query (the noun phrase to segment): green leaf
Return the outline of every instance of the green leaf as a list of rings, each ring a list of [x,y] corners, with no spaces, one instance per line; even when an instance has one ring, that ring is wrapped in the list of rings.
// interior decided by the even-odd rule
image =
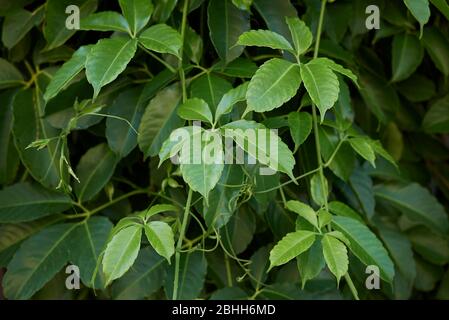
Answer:
[[[95,272],[98,260],[102,251],[105,246],[112,228],[112,224],[106,217],[93,217],[84,221],[73,231],[72,240],[74,244],[70,251],[70,259],[73,264],[79,267],[81,280],[87,287],[104,288],[105,283],[103,274],[101,273],[96,275],[94,284],[92,284],[93,277]]]
[[[414,102],[421,102],[429,100],[435,95],[436,91],[434,82],[430,79],[422,75],[417,74],[413,74],[410,78],[398,84],[398,89],[401,94],[406,97],[409,101]]]
[[[92,47],[91,45],[87,46],[83,46],[78,49],[68,61],[64,63],[58,71],[54,75],[46,89],[44,97],[45,100],[48,101],[58,95],[59,92],[67,87],[74,78],[84,69],[87,57]]]
[[[315,227],[319,230],[317,215],[315,211],[309,206],[305,204],[298,201],[291,200],[287,202],[286,207],[289,210],[296,213],[305,219]]]
[[[435,134],[440,133],[449,133],[449,96],[446,96],[436,101],[432,104],[427,112],[424,117],[422,125],[423,128],[426,132]]]
[[[266,165],[275,171],[279,171],[287,174],[291,179],[295,181],[293,174],[293,170],[295,163],[294,156],[287,146],[279,137],[262,125],[253,121],[239,120],[225,125],[221,127],[225,136],[233,139],[237,145],[255,159],[257,159],[261,164]],[[261,137],[265,135],[265,140]],[[277,146],[277,150],[273,149]],[[270,137],[267,136],[269,132]],[[276,143],[271,143],[272,141]]]
[[[204,46],[202,37],[195,32],[189,25],[186,29],[184,48],[184,50],[186,54],[191,61],[196,64],[199,64],[201,59],[203,55],[203,48]]]
[[[247,91],[248,111],[264,112],[272,110],[279,107],[296,95],[302,80],[301,79],[300,69],[298,65],[281,59],[274,58],[264,63],[259,69],[251,80]]]
[[[66,9],[68,6],[75,5],[79,7],[80,11],[80,17],[86,17],[95,12],[97,8],[97,0],[47,0],[45,7],[45,22],[43,31],[45,39],[47,40],[47,44],[45,50],[50,50],[58,47],[63,44],[75,34],[76,30],[71,30],[66,27],[66,22],[69,16],[65,14]]]
[[[335,72],[343,75],[352,80],[354,84],[358,87],[359,87],[358,80],[357,82],[358,78],[352,71],[352,70],[345,68],[332,60],[324,57],[320,57],[313,60],[308,64],[314,64],[316,63],[324,65],[331,69]]]
[[[15,11],[11,14],[7,15],[3,22],[2,35],[2,41],[6,48],[11,49],[19,43],[34,26],[38,26],[42,22],[44,13],[43,7],[42,6],[33,12],[21,9]]]
[[[376,186],[375,191],[376,197],[390,204],[399,210],[405,215],[412,220],[423,224],[433,230],[445,235],[449,230],[449,221],[444,208],[432,194],[425,188],[416,183],[412,183],[404,186],[390,186],[382,185]]]
[[[430,0],[433,5],[438,8],[439,11],[445,16],[448,21],[449,19],[449,6],[446,0]]]
[[[245,82],[239,86],[230,90],[223,96],[218,105],[215,114],[215,123],[219,120],[221,116],[229,113],[232,111],[232,107],[237,103],[245,100],[248,88],[249,82]]]
[[[335,229],[343,233],[343,234],[350,242],[350,250],[358,259],[366,265],[375,265],[379,267],[381,278],[390,283],[393,281],[394,273],[394,266],[387,252],[380,241],[377,238],[365,225],[356,220],[347,217],[339,216],[335,216],[333,219],[332,224]]]
[[[213,117],[210,109],[208,104],[204,100],[197,98],[191,98],[184,103],[180,105],[177,112],[180,117],[186,120],[198,120],[206,122],[210,124],[214,123],[213,122]]]
[[[172,205],[164,204],[158,204],[160,205],[155,205],[151,207],[146,211],[144,211],[145,215],[144,216],[147,220],[154,215],[166,212],[177,212],[178,210],[178,208]]]
[[[210,0],[208,7],[208,24],[210,33],[210,37],[215,48],[221,60],[228,63],[234,60],[242,54],[244,48],[241,46],[234,46],[241,34],[250,29],[249,16],[247,12],[238,9],[228,0]]]
[[[449,54],[449,42],[446,37],[442,34],[440,30],[434,27],[426,27],[422,39],[423,44],[427,52],[431,58],[435,65],[446,77],[449,76],[449,62],[446,58]]]
[[[106,135],[108,142],[108,144],[112,151],[122,158],[126,157],[137,145],[137,135],[136,131],[143,115],[146,104],[142,102],[141,96],[142,88],[138,87],[121,92],[114,102],[108,110],[108,114],[115,117],[113,118],[108,117],[106,124]]]
[[[59,272],[69,259],[71,244],[70,238],[74,229],[77,227],[77,224],[58,224],[45,229],[31,237],[23,243],[9,264],[3,281],[4,293],[7,298],[13,300],[22,300],[30,298]]]
[[[245,10],[249,11],[252,4],[253,0],[232,0],[233,4],[238,8],[241,10]]]
[[[410,240],[412,244],[415,251],[419,254],[425,259],[433,264],[437,265],[442,266],[446,265],[449,261],[449,243],[446,238],[435,234],[433,232],[429,232],[428,228],[422,227],[417,227],[407,232],[407,236]]]
[[[224,95],[232,89],[232,84],[226,80],[222,78],[212,74],[208,73],[194,80],[190,86],[191,96],[202,99],[207,102],[213,112],[215,112],[218,104],[221,100]]]
[[[288,115],[288,122],[290,130],[290,133],[295,144],[295,148],[294,153],[298,150],[299,146],[303,144],[309,136],[312,130],[312,117],[309,113],[303,112],[293,112]]]
[[[6,60],[2,58],[0,58],[0,89],[3,89],[18,86],[23,83],[23,77],[19,70],[12,64]]]
[[[286,17],[293,17],[297,16],[297,11],[293,5],[290,0],[277,0],[275,3],[271,0],[254,0],[254,6],[262,17],[266,23],[269,29],[282,35],[287,39],[289,39],[291,35],[290,34],[289,29],[286,23]]]
[[[302,289],[304,289],[307,281],[313,279],[319,275],[325,265],[325,261],[321,241],[315,241],[309,250],[305,251],[297,257],[297,266],[301,277]]]
[[[116,234],[108,244],[105,251],[103,259],[103,269],[106,279],[106,286],[114,280],[119,278],[127,272],[134,263],[139,252],[141,242],[142,228],[140,225],[132,225],[123,229]]]
[[[423,26],[428,22],[431,14],[428,0],[404,0],[404,2],[407,7],[419,23],[420,24],[421,36],[423,31]]]
[[[311,180],[310,185],[310,190],[312,198],[315,203],[320,206],[324,206],[326,202],[329,195],[329,191],[328,182],[326,178],[324,176],[324,180],[323,182],[320,175],[321,174],[314,174]],[[323,187],[323,183],[324,181],[324,186]]]
[[[371,178],[366,171],[360,167],[357,167],[354,171],[349,180],[349,184],[354,198],[354,207],[360,206],[361,212],[363,211],[368,219],[370,219],[374,216],[375,210],[375,203],[373,187],[373,183]]]
[[[238,255],[246,250],[252,241],[256,230],[256,218],[254,214],[248,209],[243,207],[238,210],[231,218],[228,223],[221,228],[219,235],[222,240],[222,244],[224,249],[228,252],[232,252],[236,255]]]
[[[184,300],[192,300],[198,298],[203,288],[207,271],[207,261],[203,253],[198,251],[181,253],[179,268],[178,289],[177,299]],[[173,288],[175,277],[175,264],[172,264],[169,269],[165,283],[165,292],[168,300],[173,298]]]
[[[288,234],[278,242],[270,252],[270,269],[274,268],[273,267],[282,265],[288,262],[302,253],[306,251],[311,247],[315,240],[315,233],[308,231],[297,231]]]
[[[357,212],[347,205],[341,202],[337,201],[333,201],[328,204],[329,210],[332,213],[338,216],[341,216],[350,218],[360,221],[358,222],[363,222],[363,220],[360,215]]]
[[[46,189],[37,184],[23,183],[19,183],[12,186],[7,187],[0,191],[0,223],[30,221],[46,216],[64,211],[71,207],[71,200],[67,195],[54,191]]]
[[[76,169],[76,174],[80,181],[80,183],[76,184],[74,189],[77,196],[80,201],[88,201],[95,197],[103,188],[107,184],[114,172],[117,162],[117,157],[109,148],[106,144],[101,144],[88,150],[82,157]]]
[[[312,44],[313,40],[313,36],[310,30],[303,21],[296,17],[286,17],[286,21],[290,30],[293,41],[297,55],[301,55],[309,49]]]
[[[128,23],[131,29],[132,34],[135,35],[146,26],[150,19],[154,9],[152,2],[148,0],[119,0],[119,2],[122,12]]]
[[[115,31],[119,32],[130,33],[131,31],[127,21],[122,15],[116,12],[112,11],[105,11],[93,14],[92,14],[80,20],[80,29],[83,30],[106,31]]]
[[[118,38],[112,39],[101,39],[97,44],[93,46],[88,54],[86,64],[86,73],[87,79],[92,85],[94,89],[94,99],[97,97],[102,87],[114,81],[126,68],[128,64],[134,56],[137,48],[137,40],[134,39]]]
[[[347,274],[349,261],[348,258],[346,246],[339,240],[327,234],[325,234],[321,240],[323,251],[324,258],[329,269],[335,276],[337,280],[337,284],[340,281],[341,277]]]
[[[376,157],[373,149],[369,141],[368,142],[369,138],[361,137],[354,137],[356,138],[351,138],[350,137],[349,142],[352,148],[361,156],[366,160],[369,161],[372,166],[375,167],[375,163]]]
[[[274,49],[289,51],[293,51],[293,49],[289,42],[282,36],[274,32],[267,30],[252,30],[241,34],[238,40],[237,44],[244,46],[249,46],[268,47]]]
[[[167,259],[168,263],[170,263],[170,257],[174,254],[175,248],[174,234],[171,228],[167,223],[160,221],[152,221],[145,225],[144,228],[146,236],[151,245],[156,251],[160,255]]]
[[[305,86],[313,102],[316,104],[320,111],[321,115],[321,120],[323,121],[327,110],[331,109],[338,99],[339,93],[339,81],[333,70],[320,60],[313,62],[313,60],[307,64],[301,64],[301,75]]]
[[[140,124],[139,130],[138,143],[141,151],[144,153],[145,157],[154,156],[158,154],[163,144],[169,137],[172,132],[183,125],[185,121],[180,118],[176,113],[177,107],[181,99],[181,92],[179,84],[177,83],[160,91],[150,102],[145,111]]]
[[[142,32],[139,38],[139,42],[147,49],[161,53],[169,53],[179,57],[179,51],[182,45],[182,41],[181,36],[176,30],[164,24],[157,24],[159,25],[154,25]]]
[[[419,39],[415,35],[411,35],[403,33],[395,36],[393,40],[392,53],[392,82],[398,82],[404,80],[408,78],[414,73],[421,63],[424,57],[424,49],[421,44]]]
[[[222,74],[228,76],[233,77],[248,78],[252,78],[255,73],[258,69],[257,65],[249,59],[243,58],[237,58],[237,59],[226,65],[221,61],[216,64],[212,67],[214,72]]]
[[[162,287],[166,276],[166,269],[167,265],[164,259],[149,247],[141,249],[134,264],[126,274],[121,278],[114,282],[112,286],[112,297],[116,300],[134,300],[148,298],[159,289]]]

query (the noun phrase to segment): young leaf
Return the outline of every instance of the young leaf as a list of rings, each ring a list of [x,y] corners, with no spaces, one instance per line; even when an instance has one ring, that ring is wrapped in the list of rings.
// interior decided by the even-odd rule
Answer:
[[[288,122],[292,138],[295,143],[295,147],[294,154],[298,150],[299,146],[303,144],[306,140],[310,134],[312,130],[312,117],[309,113],[303,112],[291,112],[288,117]]]
[[[7,187],[0,191],[0,223],[29,221],[53,214],[62,212],[70,208],[71,204],[71,199],[66,195],[52,190],[48,190],[37,184],[23,183],[19,183],[14,185]]]
[[[274,58],[264,63],[259,69],[251,80],[248,89],[247,94],[248,108],[246,112],[250,111],[263,112],[269,111],[279,107],[296,95],[297,92],[301,83],[301,77],[299,65],[280,59]]]
[[[375,163],[376,157],[373,149],[372,148],[368,138],[360,137],[354,137],[356,138],[351,138],[350,137],[349,142],[352,148],[361,156],[368,161],[369,161],[372,166],[375,167]]]
[[[173,232],[171,228],[167,223],[160,221],[153,221],[144,226],[145,233],[148,240],[157,253],[165,258],[170,264],[170,258],[174,253],[175,249],[175,245]]]
[[[240,10],[233,5],[231,1],[215,0],[210,0],[208,7],[208,24],[210,33],[210,37],[215,48],[219,56],[225,63],[229,63],[239,57],[242,53],[244,48],[241,46],[234,46],[241,34],[250,29],[249,16],[247,12]]]
[[[164,24],[157,24],[159,25],[154,25],[142,32],[139,38],[139,42],[147,49],[161,53],[169,53],[179,57],[179,51],[182,45],[182,41],[181,36],[176,30]]]
[[[244,46],[249,46],[268,47],[274,49],[289,51],[293,51],[293,49],[289,42],[282,36],[274,32],[267,30],[252,30],[241,34],[238,40],[237,44]]]
[[[225,94],[220,101],[217,107],[215,114],[215,123],[219,120],[221,116],[229,113],[232,111],[232,107],[237,103],[245,100],[249,82],[246,82],[241,85],[237,87],[232,89]]]
[[[286,207],[289,210],[296,213],[305,219],[315,227],[319,230],[317,215],[315,211],[309,206],[298,201],[297,201],[292,200],[287,202]]]
[[[127,33],[130,33],[131,31],[127,21],[122,15],[116,12],[112,11],[106,11],[92,14],[80,20],[80,26],[81,30],[107,31],[115,31]]]
[[[346,246],[341,242],[337,239],[326,234],[325,234],[322,239],[323,254],[327,265],[329,269],[335,276],[337,280],[337,284],[340,281],[341,277],[347,273],[349,264]]]
[[[379,267],[381,278],[390,283],[392,282],[394,275],[394,266],[387,252],[380,241],[377,238],[365,225],[358,221],[347,217],[339,216],[335,216],[332,222],[333,227],[337,230],[343,233],[344,236],[349,240],[350,244],[349,248],[356,257],[366,265],[375,265]]]
[[[180,117],[187,120],[198,120],[206,122],[212,125],[213,121],[213,117],[210,109],[208,104],[204,100],[197,98],[193,98],[188,100],[183,104],[179,107],[177,112]]]
[[[321,115],[321,120],[323,121],[327,110],[331,109],[338,99],[339,91],[339,82],[337,77],[333,71],[321,60],[314,62],[313,61],[306,64],[301,64],[301,75],[305,86],[313,102],[316,104],[320,111]]]
[[[278,242],[270,252],[270,269],[274,268],[273,267],[282,265],[288,262],[302,253],[306,251],[311,247],[315,240],[315,233],[308,231],[296,231],[288,234]]]
[[[313,36],[310,30],[303,21],[296,17],[287,17],[286,20],[291,33],[297,55],[301,55],[307,51],[312,44]]]
[[[126,68],[128,64],[134,56],[137,48],[137,40],[134,39],[118,38],[112,39],[101,39],[97,44],[93,46],[87,57],[86,66],[86,73],[87,79],[92,85],[94,89],[94,99],[97,97],[102,87],[114,81]]]
[[[78,49],[68,61],[64,63],[61,67],[55,74],[46,89],[44,97],[45,100],[48,101],[56,96],[61,90],[65,89],[76,76],[84,69],[87,57],[93,45],[88,46],[83,46]]]
[[[132,225],[123,229],[116,234],[108,244],[105,251],[103,259],[103,269],[106,279],[106,286],[114,280],[119,278],[127,272],[134,263],[137,257],[140,247],[142,231],[142,227],[138,225]]]
[[[120,7],[124,16],[128,22],[131,29],[132,35],[137,35],[138,32],[144,28],[149,21],[152,15],[154,8],[152,2],[148,0],[119,0]]]
[[[406,79],[414,73],[421,63],[424,57],[424,49],[421,44],[419,40],[415,35],[404,34],[400,34],[395,36],[393,40],[392,53],[392,82],[398,82]]]

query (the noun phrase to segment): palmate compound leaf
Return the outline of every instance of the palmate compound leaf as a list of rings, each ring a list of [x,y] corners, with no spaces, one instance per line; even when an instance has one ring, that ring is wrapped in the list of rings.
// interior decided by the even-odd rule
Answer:
[[[250,46],[267,47],[280,50],[293,51],[291,44],[281,35],[272,31],[266,30],[252,30],[242,34],[239,38],[237,44],[245,46]]]
[[[222,132],[226,138],[232,138],[235,142],[237,146],[241,148],[252,157],[262,164],[267,166],[273,170],[285,173],[294,181],[296,181],[293,175],[293,170],[295,163],[295,159],[288,147],[274,132],[268,129],[263,125],[253,121],[240,120],[221,126]]]
[[[348,256],[346,246],[338,239],[333,237],[326,233],[321,240],[323,250],[323,254],[327,265],[329,269],[335,276],[337,280],[337,284],[340,280],[347,272],[349,263]]]
[[[105,251],[103,259],[103,269],[106,279],[106,286],[114,280],[119,278],[128,271],[133,264],[137,257],[140,247],[142,231],[142,226],[138,225],[130,225],[117,233],[108,244]]]
[[[394,273],[394,265],[382,243],[371,231],[367,226],[354,219],[342,216],[334,216],[333,218],[332,225],[334,229],[339,231],[349,240],[350,244],[349,248],[354,255],[362,262],[366,265],[374,265],[379,267],[381,278],[390,283],[393,281]]]
[[[94,99],[97,97],[102,87],[114,81],[124,70],[133,57],[137,49],[137,39],[117,38],[111,39],[101,39],[98,43],[93,46],[87,56],[86,67],[86,73],[87,79],[92,85],[94,89]]]
[[[122,12],[128,23],[131,29],[133,35],[135,35],[146,26],[150,19],[154,10],[154,7],[151,1],[147,0],[119,0],[119,4],[121,8]]]
[[[320,111],[321,117],[323,121],[327,110],[331,109],[338,99],[339,93],[339,82],[337,76],[327,64],[321,60],[313,60],[306,64],[301,64],[301,73],[302,79],[309,95]]]
[[[315,240],[315,233],[310,231],[297,231],[288,234],[278,242],[270,252],[270,269],[276,266],[282,265],[288,262],[302,253],[306,251],[311,247]]]
[[[251,80],[248,89],[246,99],[247,97],[248,107],[246,112],[253,111],[260,112],[264,112],[272,110],[281,106],[295,96],[301,84],[301,72],[298,65],[278,58],[274,58],[264,63],[259,69]]]

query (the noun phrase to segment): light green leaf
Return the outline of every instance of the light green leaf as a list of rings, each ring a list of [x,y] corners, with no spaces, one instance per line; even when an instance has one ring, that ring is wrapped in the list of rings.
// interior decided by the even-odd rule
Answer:
[[[319,275],[325,265],[325,261],[321,241],[315,241],[309,250],[305,251],[297,257],[297,265],[301,278],[302,288],[304,289],[307,281],[313,279]]]
[[[423,224],[431,229],[445,235],[449,230],[449,220],[444,208],[432,194],[425,188],[416,183],[412,183],[405,186],[390,186],[382,185],[376,186],[375,191],[376,197],[392,205],[412,220]]]
[[[74,5],[78,6],[80,10],[80,17],[86,17],[95,12],[97,8],[97,0],[47,0],[45,7],[45,22],[43,31],[47,44],[45,50],[50,50],[58,47],[63,44],[75,34],[76,30],[67,29],[66,24],[67,18],[70,18],[65,12],[67,7]],[[71,19],[74,19],[73,15]]]
[[[117,163],[117,157],[109,148],[106,144],[101,144],[88,150],[85,155],[83,155],[76,169],[76,174],[80,181],[80,183],[75,184],[75,193],[80,201],[89,201],[99,193],[108,182],[113,174]]]
[[[421,36],[423,31],[423,26],[428,22],[431,14],[428,0],[404,0],[404,2],[407,7],[419,23],[420,24]]]
[[[230,90],[223,96],[218,105],[215,114],[215,123],[219,120],[221,116],[229,113],[232,111],[232,107],[237,103],[245,100],[249,82],[245,82],[239,86]]]
[[[299,146],[303,144],[306,140],[310,134],[312,130],[312,117],[309,113],[303,112],[293,112],[288,115],[288,122],[292,138],[295,143],[295,147],[294,154],[298,150]]]
[[[333,201],[328,204],[328,205],[330,212],[338,216],[341,216],[350,218],[360,221],[358,222],[363,222],[363,220],[360,215],[354,210],[350,207],[344,203],[337,201]]]
[[[232,138],[239,147],[246,151],[249,155],[258,160],[261,164],[266,165],[275,171],[279,171],[285,173],[295,181],[293,174],[293,170],[295,163],[294,156],[287,146],[279,137],[262,125],[253,121],[240,120],[225,125],[221,127],[226,137]],[[263,140],[262,136],[265,136],[265,140]],[[275,143],[271,143],[272,139]],[[273,149],[277,146],[277,150]]]
[[[415,35],[411,35],[403,33],[395,36],[393,40],[392,51],[392,82],[398,82],[406,79],[414,73],[421,63],[424,57],[424,49],[421,44],[419,39]]]
[[[296,17],[287,17],[286,19],[296,50],[298,56],[306,52],[312,44],[313,36],[310,30],[303,21]]]
[[[320,111],[321,115],[321,120],[323,121],[327,110],[331,109],[338,99],[339,93],[339,81],[333,70],[320,60],[313,62],[313,61],[306,64],[301,64],[301,75],[305,86],[313,102],[316,104]]]
[[[127,272],[134,263],[139,252],[141,241],[142,227],[138,225],[131,225],[118,232],[107,245],[103,259],[103,269],[106,279],[106,286],[114,280],[119,278]]]
[[[77,224],[58,224],[45,229],[34,235],[24,242],[7,267],[8,270],[3,280],[4,293],[7,298],[13,300],[24,300],[30,298],[59,272],[68,261],[70,256],[71,241],[70,237]]]
[[[248,111],[264,112],[272,110],[279,107],[296,95],[302,80],[301,79],[300,69],[298,65],[287,61],[275,58],[264,63],[259,69],[251,80],[247,91]]]
[[[145,47],[150,50],[155,51],[161,53],[169,53],[179,57],[179,51],[182,45],[182,41],[181,36],[176,30],[164,24],[157,24],[159,25],[154,25],[142,32],[139,38],[139,42]]]
[[[148,209],[149,210],[144,211],[145,215],[145,219],[148,219],[153,216],[160,213],[167,212],[177,212],[178,210],[178,208],[172,205],[166,204],[157,204],[159,205],[155,205]]]
[[[126,68],[128,64],[134,56],[137,48],[137,40],[134,39],[118,38],[112,39],[102,39],[95,45],[91,49],[87,57],[86,66],[86,73],[87,79],[92,85],[94,89],[94,99],[97,97],[102,87],[114,81]]]
[[[341,277],[347,274],[349,261],[348,258],[346,246],[342,242],[335,238],[325,234],[322,239],[321,244],[322,242],[323,253],[326,263],[329,269],[335,276],[337,280],[337,284],[340,281]]]
[[[179,103],[181,99],[181,90],[178,82],[158,92],[156,96],[151,100],[145,111],[140,124],[139,130],[138,142],[140,150],[144,153],[145,157],[156,156],[159,152],[163,144],[169,137],[172,132],[183,125],[185,121],[178,116],[176,112]]]
[[[359,137],[354,137],[356,138],[351,138],[350,137],[349,142],[352,148],[361,156],[366,160],[370,162],[373,167],[375,167],[375,163],[376,157],[373,149],[369,141],[369,138]]]
[[[62,65],[54,75],[46,89],[44,97],[45,100],[48,101],[58,95],[59,92],[67,87],[74,78],[84,69],[87,57],[92,47],[91,45],[87,46],[83,46],[78,49],[69,60]]]
[[[311,180],[310,185],[310,190],[312,198],[315,203],[320,206],[324,206],[326,202],[329,195],[329,191],[328,182],[326,178],[324,176],[324,181],[321,180],[321,176],[317,173],[318,174],[314,174]],[[324,187],[323,185],[324,182]]]
[[[315,240],[315,233],[308,231],[297,231],[288,234],[278,242],[270,252],[270,269],[276,266],[282,265],[288,262],[302,253],[306,251],[311,247]]]
[[[44,14],[43,5],[33,12],[21,9],[17,10],[10,14],[8,14],[4,20],[2,30],[2,41],[6,48],[11,49],[22,40],[25,36],[34,26],[38,26],[42,22]]]
[[[126,274],[121,278],[114,282],[112,286],[112,297],[116,300],[134,300],[148,298],[159,289],[161,288],[165,280],[166,274],[166,269],[167,265],[164,259],[159,255],[150,247],[146,247],[140,251],[134,264]]]
[[[160,221],[153,221],[145,225],[144,228],[146,236],[151,245],[156,251],[159,255],[164,256],[170,265],[170,257],[174,254],[175,248],[174,236],[173,232],[171,228],[167,223]]]
[[[245,10],[249,11],[251,6],[253,2],[253,0],[232,0],[232,1],[235,6],[241,10]]]
[[[0,89],[3,89],[11,87],[19,86],[23,81],[23,77],[19,70],[12,64],[6,60],[2,58],[0,58]]]
[[[345,68],[332,60],[324,57],[321,57],[314,59],[308,64],[315,64],[315,63],[324,65],[331,69],[335,72],[343,75],[352,80],[354,84],[358,87],[359,87],[358,80],[357,76],[352,72],[352,70]]]
[[[213,121],[213,117],[209,106],[204,100],[197,98],[191,98],[184,103],[180,105],[177,112],[180,117],[186,120],[198,120],[207,122],[212,125]]]
[[[127,21],[122,15],[116,12],[112,11],[105,11],[93,14],[92,14],[80,20],[80,29],[83,30],[106,31],[115,31],[127,33],[130,33],[131,31]]]
[[[226,63],[228,63],[234,60],[241,55],[244,49],[242,46],[234,46],[241,34],[250,29],[249,14],[247,12],[240,10],[233,5],[231,1],[215,0],[210,0],[208,7],[208,24],[210,33],[210,37],[215,48],[220,58]]]
[[[131,29],[132,34],[135,35],[146,26],[150,19],[152,15],[154,8],[152,2],[149,0],[119,0],[119,2],[122,12],[128,23]]]
[[[252,30],[241,34],[238,40],[237,44],[244,46],[250,46],[267,47],[280,50],[293,51],[293,49],[289,42],[281,35],[271,31],[267,30]]]
[[[390,283],[393,281],[394,273],[394,266],[387,252],[380,241],[377,238],[365,225],[358,221],[347,217],[339,216],[335,216],[332,222],[333,227],[337,230],[343,233],[343,234],[349,241],[351,245],[349,247],[352,253],[362,262],[366,265],[375,265],[379,267],[381,278]]]
[[[316,213],[310,206],[295,200],[291,200],[287,202],[286,207],[289,210],[296,213],[300,216],[307,220],[310,223],[318,229],[319,229],[317,215]]]

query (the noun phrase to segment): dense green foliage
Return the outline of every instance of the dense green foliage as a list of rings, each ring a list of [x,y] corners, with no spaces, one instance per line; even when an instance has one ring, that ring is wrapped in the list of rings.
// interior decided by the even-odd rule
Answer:
[[[131,0],[0,0],[1,44],[0,83],[0,267],[6,270],[0,287],[7,299],[53,298],[84,299],[370,299],[449,298],[449,162],[449,6],[446,0],[334,0]],[[245,164],[224,163],[225,148],[212,149],[212,141],[231,138],[244,152]],[[264,144],[243,134],[244,130],[277,129],[275,153]],[[79,291],[66,289],[67,265],[78,266],[82,283]],[[80,31],[66,28],[73,12],[65,8],[76,4],[81,14]],[[380,30],[368,30],[366,23],[372,16],[369,5],[380,7]],[[380,288],[369,290],[365,282],[373,266],[379,269]],[[186,132],[203,137],[198,150],[187,137],[173,142],[169,136]],[[215,160],[211,163],[191,164],[183,161],[206,153]],[[179,154],[180,166],[169,160],[175,150]],[[275,174],[263,175],[264,170],[275,169]],[[202,128],[192,125],[201,120]]]

